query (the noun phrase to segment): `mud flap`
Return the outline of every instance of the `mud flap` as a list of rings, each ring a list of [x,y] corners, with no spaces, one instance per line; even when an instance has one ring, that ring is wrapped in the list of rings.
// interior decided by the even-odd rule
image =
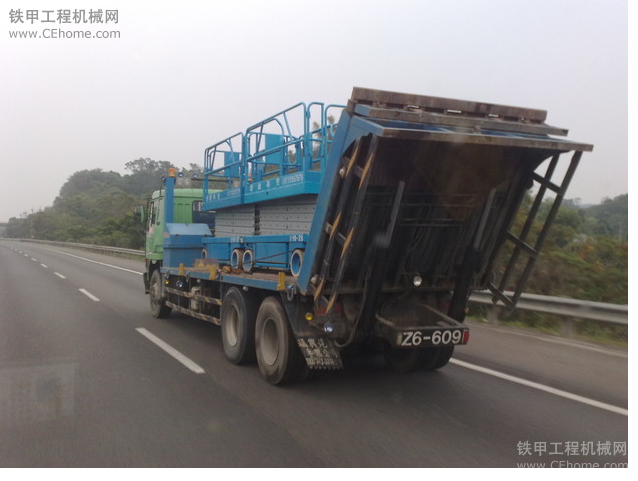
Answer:
[[[311,369],[332,369],[337,370],[343,368],[342,360],[339,352],[332,340],[323,335],[320,336],[304,337],[297,336],[297,342],[308,365]]]
[[[145,294],[149,294],[150,290],[150,281],[149,276],[147,271],[146,270],[143,274],[143,281],[145,292]]]
[[[282,298],[291,327],[295,336],[299,347],[310,369],[317,369],[336,370],[344,368],[340,352],[332,340],[324,333],[309,323],[304,316],[307,310],[299,300],[287,301],[285,294]]]

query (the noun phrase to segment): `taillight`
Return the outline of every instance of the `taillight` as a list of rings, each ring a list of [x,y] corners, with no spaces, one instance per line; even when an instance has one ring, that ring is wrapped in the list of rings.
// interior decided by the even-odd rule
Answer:
[[[469,341],[470,333],[470,331],[469,330],[465,330],[463,334],[462,343],[465,344]]]

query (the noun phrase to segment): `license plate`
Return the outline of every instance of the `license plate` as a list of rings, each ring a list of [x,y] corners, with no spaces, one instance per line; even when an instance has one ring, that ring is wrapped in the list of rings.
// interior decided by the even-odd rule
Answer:
[[[402,331],[398,333],[397,345],[400,347],[439,346],[448,346],[462,344],[466,344],[469,337],[469,329],[436,329],[432,330],[424,330]]]

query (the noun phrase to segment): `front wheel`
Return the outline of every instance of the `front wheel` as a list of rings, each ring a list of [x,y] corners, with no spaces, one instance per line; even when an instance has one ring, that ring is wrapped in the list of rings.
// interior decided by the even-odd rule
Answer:
[[[268,297],[262,303],[257,314],[255,336],[256,354],[261,374],[268,383],[275,385],[279,385],[293,382],[299,380],[304,372],[306,364],[290,327],[282,304],[275,297]]]
[[[165,318],[170,316],[172,309],[165,305],[165,300],[162,296],[162,278],[159,270],[155,270],[152,275],[149,286],[150,309],[155,318]]]

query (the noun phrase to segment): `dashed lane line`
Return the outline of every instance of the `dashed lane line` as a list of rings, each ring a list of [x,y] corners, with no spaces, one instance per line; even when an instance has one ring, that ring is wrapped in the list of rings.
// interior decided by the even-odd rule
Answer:
[[[152,342],[192,371],[198,374],[205,373],[204,369],[187,357],[144,328],[137,328],[135,330]]]
[[[82,288],[79,288],[78,290],[93,301],[98,302],[101,300],[86,290]]]
[[[138,328],[135,330],[145,337],[150,341],[170,355],[190,370],[198,374],[206,373],[204,369],[196,363],[144,328]],[[96,264],[140,275],[142,275],[142,272],[136,271],[89,259],[53,249],[46,249],[58,253]],[[99,298],[86,290],[80,287],[79,291],[95,302],[99,302]],[[58,272],[53,273],[61,279],[66,279],[66,277]],[[26,253],[25,256],[29,257]]]

